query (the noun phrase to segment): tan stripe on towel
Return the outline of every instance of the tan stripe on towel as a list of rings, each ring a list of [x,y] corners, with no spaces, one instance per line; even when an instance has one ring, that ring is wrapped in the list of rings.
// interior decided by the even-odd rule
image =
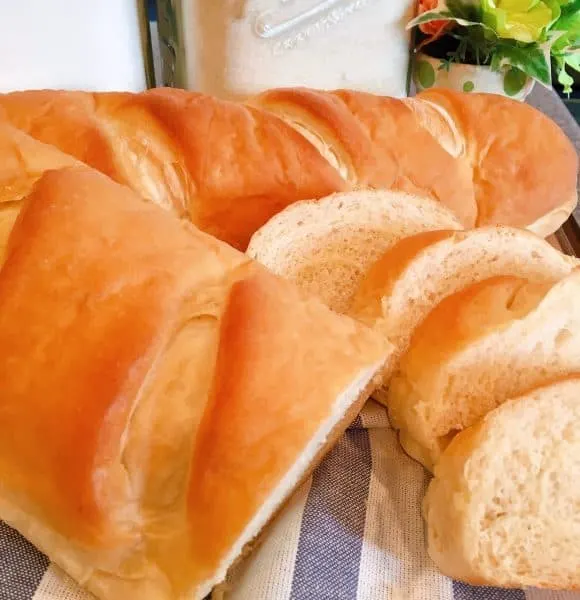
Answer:
[[[395,432],[387,425],[380,427],[372,426],[379,421],[377,413],[371,421],[368,409],[362,413],[363,423],[369,429],[372,463],[372,468],[367,509],[365,531],[359,574],[357,600],[375,600],[379,598],[393,600],[453,600],[452,582],[440,574],[427,555],[424,538],[424,531],[421,513],[421,505],[427,482],[427,474],[420,465],[405,455],[401,449]],[[374,412],[386,410],[381,406],[374,405]]]
[[[33,600],[95,600],[93,595],[83,590],[56,565],[51,564],[44,575],[32,599]]]
[[[268,598],[274,600],[287,600],[290,596],[292,589],[294,566],[298,549],[302,518],[313,478],[309,478],[297,491],[284,509],[273,522],[263,539],[263,543],[231,574],[226,588],[223,593],[223,598],[229,600],[243,600]]]

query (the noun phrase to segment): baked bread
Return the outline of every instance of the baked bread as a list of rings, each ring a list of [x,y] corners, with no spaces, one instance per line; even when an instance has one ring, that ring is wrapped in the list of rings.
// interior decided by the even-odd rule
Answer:
[[[477,205],[476,226],[504,224],[528,229],[543,237],[555,232],[566,220],[578,203],[578,153],[568,138],[548,117],[528,104],[492,94],[466,94],[440,88],[432,88],[421,93],[416,97],[423,103],[417,107],[418,112],[426,115],[425,124],[428,128],[435,122],[434,135],[438,134],[441,126],[436,120],[433,112],[426,114],[424,104],[429,105],[451,122],[460,142],[461,158],[468,161],[472,169],[473,194]],[[416,99],[406,101],[416,105]]]
[[[466,228],[500,224],[528,228],[544,237],[557,230],[570,214],[577,203],[578,156],[574,147],[558,126],[539,111],[529,105],[497,95],[462,93],[444,89],[427,90],[410,99],[401,100],[345,90],[326,92],[304,89],[276,89],[267,91],[252,101],[256,105],[275,113],[311,139],[328,159],[339,164],[349,180],[357,185],[400,190],[413,194],[426,195],[440,201],[453,210]]]
[[[181,90],[157,88],[140,94],[71,92],[48,90],[16,92],[0,96],[0,116],[37,139],[55,146],[182,217],[187,217],[198,227],[244,251],[252,234],[277,213],[296,201],[321,198],[332,193],[367,188],[395,190],[431,198],[452,209],[465,228],[496,223],[530,228],[543,236],[553,233],[571,212],[577,200],[578,159],[574,147],[557,125],[534,108],[507,98],[445,91],[424,93],[413,99],[394,99],[346,90],[323,91],[300,88],[272,90],[241,104]]]
[[[251,104],[275,114],[312,142],[327,161],[336,166],[344,178],[354,187],[395,190],[438,200],[451,209],[465,226],[473,227],[478,217],[472,182],[472,169],[467,161],[459,160],[460,148],[456,139],[456,129],[447,118],[436,112],[436,122],[426,122],[421,113],[414,110],[414,104],[400,99],[346,90],[327,92],[302,88],[271,89],[250,100]],[[420,108],[428,111],[430,106],[418,101]]]
[[[225,573],[358,411],[391,353],[382,338],[349,318],[337,315],[230,247],[137,197],[128,189],[87,168],[73,168],[45,173],[26,200],[10,237],[6,259],[0,273],[0,518],[19,531],[72,577],[102,600],[203,598]]]
[[[558,282],[531,283],[524,279],[510,276],[486,279],[444,299],[417,328],[389,386],[387,401],[391,423],[400,433],[400,440],[405,451],[432,470],[442,451],[456,433],[471,425],[505,400],[544,383],[551,378],[580,371],[580,269],[576,269]]]
[[[525,588],[580,589],[580,447],[580,376],[551,383],[504,403],[477,423],[457,435],[442,455],[426,494],[423,510],[427,525],[428,551],[440,570],[449,577],[477,585]]]
[[[9,234],[17,217],[22,199],[28,195],[35,183],[46,170],[79,165],[79,161],[50,145],[41,143],[5,122],[0,122],[0,264],[1,264]]]
[[[580,265],[580,260],[564,254],[538,236],[523,229],[499,226],[481,228],[465,231],[434,231],[424,232],[402,239],[388,250],[368,271],[354,297],[349,313],[353,317],[380,332],[393,343],[399,357],[406,351],[413,332],[434,307],[446,297],[473,284],[494,276],[507,275],[521,277],[533,282],[557,281]]]
[[[183,90],[158,88],[142,93],[97,93],[44,90],[17,92],[0,96],[0,115],[38,140],[51,144],[131,188],[142,196],[180,216],[189,218],[197,227],[244,250],[252,233],[273,215],[296,200],[320,197],[347,187],[340,175],[307,140],[274,116],[250,107]]]
[[[438,229],[460,229],[461,225],[451,211],[435,201],[398,192],[376,191],[369,190],[338,194],[316,201],[295,203],[274,217],[252,237],[246,253],[268,267],[271,271],[292,281],[302,289],[319,297],[336,312],[346,313],[362,278],[374,262],[390,247],[401,239],[417,232]]]

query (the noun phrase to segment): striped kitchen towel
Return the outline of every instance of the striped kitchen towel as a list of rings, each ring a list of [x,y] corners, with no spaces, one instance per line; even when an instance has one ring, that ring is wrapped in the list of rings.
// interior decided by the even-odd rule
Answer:
[[[226,585],[214,593],[214,600],[379,600],[580,600],[580,594],[531,590],[504,590],[488,588],[473,588],[441,576],[426,554],[420,506],[429,479],[422,467],[404,455],[390,426],[384,408],[371,400],[340,441],[270,526],[259,547],[232,574]],[[81,590],[66,576],[13,530],[0,523],[0,600],[93,600],[91,595]]]

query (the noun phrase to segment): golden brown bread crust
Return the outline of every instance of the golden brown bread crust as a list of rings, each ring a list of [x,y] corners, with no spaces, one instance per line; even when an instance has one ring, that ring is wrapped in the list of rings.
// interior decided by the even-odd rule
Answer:
[[[441,240],[455,236],[459,237],[463,235],[463,231],[443,230],[433,230],[419,233],[402,239],[389,249],[369,270],[362,281],[352,302],[349,314],[370,326],[379,318],[383,316],[382,298],[388,295],[394,283],[412,260],[425,248]]]
[[[50,91],[29,91],[0,95],[0,113],[14,125],[41,141],[51,144],[160,204],[190,218],[195,225],[243,250],[250,236],[273,215],[297,200],[315,198],[346,189],[346,183],[309,142],[276,117],[246,106],[176,89],[155,89],[141,94]]]
[[[301,479],[296,488],[299,488],[311,475],[329,449],[334,447],[349,425],[351,425],[359,413],[367,399],[369,398],[377,384],[374,383],[366,389],[359,402],[355,402],[347,412],[339,424],[327,439],[326,443],[320,450],[310,466]],[[293,500],[290,495],[279,508],[277,512],[267,523],[257,537],[245,546],[242,553],[236,560],[232,566],[232,570],[236,570],[237,565],[262,545],[268,535],[270,525],[279,513],[284,512],[285,506]],[[223,591],[229,589],[229,583],[226,581],[214,588],[211,596],[211,600],[222,599]]]
[[[553,232],[565,221],[577,203],[578,158],[573,145],[554,122],[534,108],[504,97],[461,93],[445,90],[429,90],[412,99],[402,100],[343,90],[327,92],[294,88],[267,91],[251,101],[313,132],[329,146],[337,145],[339,158],[344,155],[350,181],[357,185],[401,190],[434,198],[451,208],[466,227],[500,224],[526,227],[543,236]],[[545,147],[554,148],[547,156]]]
[[[323,146],[332,149],[348,181],[352,184],[362,186],[368,185],[380,164],[370,137],[347,106],[338,95],[306,88],[280,88],[266,91],[248,101],[253,105],[273,113],[295,126],[303,127],[299,131],[307,130],[313,132]]]
[[[96,109],[96,96],[83,92],[63,92],[51,90],[37,90],[4,94],[0,96],[0,116],[4,117],[16,127],[38,140],[55,146],[64,153],[74,156],[79,160],[91,165],[109,176],[114,176],[116,172],[114,157],[109,140],[103,134],[99,124],[94,117]]]
[[[538,233],[545,236],[556,230],[570,213],[577,201],[578,156],[574,147],[563,131],[550,119],[532,106],[499,96],[484,94],[464,94],[444,89],[433,89],[420,93],[417,98],[434,104],[444,109],[456,124],[465,141],[465,158],[472,164],[474,192],[478,208],[477,225],[492,224],[509,224],[526,228],[552,211],[565,207],[565,212],[552,222],[545,223]]]
[[[46,170],[80,164],[73,157],[65,154],[53,146],[41,143],[18,129],[5,122],[0,122],[0,265],[3,258],[4,248],[11,230],[19,212],[21,200],[29,194],[35,183]]]
[[[473,226],[477,217],[475,202],[472,196],[471,172],[467,164],[452,157],[421,123],[410,106],[403,100],[344,90],[326,92],[299,88],[269,90],[252,100],[253,103],[282,117],[289,117],[327,141],[326,145],[339,149],[336,153],[344,161],[349,181],[358,186],[400,190],[408,193],[430,197],[443,203],[454,211],[466,227]]]
[[[412,333],[407,351],[403,354],[389,387],[385,400],[388,407],[391,425],[398,430],[400,442],[408,454],[423,464],[427,469],[432,470],[435,460],[448,442],[445,436],[463,428],[440,417],[421,394],[426,388],[425,381],[431,382],[433,389],[438,383],[437,372],[452,357],[494,328],[498,328],[514,319],[524,315],[534,306],[524,306],[522,310],[512,312],[511,302],[521,289],[530,284],[523,278],[512,276],[496,276],[475,283],[447,297],[437,305]],[[409,419],[409,406],[413,407],[413,419]],[[444,394],[437,388],[437,398]],[[437,420],[437,430],[430,419]],[[420,390],[413,389],[421,384]]]
[[[344,90],[336,92],[372,139],[377,168],[368,183],[371,187],[395,189],[421,196],[428,196],[442,203],[453,211],[466,228],[473,226],[475,215],[475,203],[471,188],[471,173],[467,165],[448,154],[437,140],[418,121],[412,109],[403,100],[353,92]]]
[[[124,426],[118,427],[128,415],[128,400],[136,394],[170,330],[170,318],[192,278],[191,259],[194,254],[197,267],[209,283],[222,275],[223,266],[242,262],[230,248],[221,249],[217,241],[196,240],[179,222],[162,215],[155,227],[151,227],[158,211],[139,213],[143,203],[96,172],[82,170],[47,172],[26,202],[10,238],[6,261],[0,273],[0,332],[5,383],[2,399],[3,409],[12,405],[1,425],[11,432],[22,417],[18,436],[0,435],[0,456],[15,477],[22,478],[28,468],[47,475],[27,483],[25,505],[33,500],[49,524],[70,536],[73,532],[86,542],[102,542],[114,537],[105,526],[109,513],[99,500],[93,479],[99,471],[106,499],[114,505],[129,502],[127,487],[111,488],[105,466],[119,452]],[[124,204],[117,218],[110,212],[116,202]],[[8,488],[12,482],[3,468],[2,480]],[[41,430],[44,443],[41,447],[33,441]],[[211,265],[211,249],[221,261]],[[26,400],[25,414],[16,409]],[[145,237],[143,225],[151,226]],[[115,423],[107,415],[114,413]],[[197,251],[205,249],[205,257]]]
[[[250,107],[177,90],[165,90],[149,91],[147,101],[154,115],[164,122],[170,133],[179,143],[184,155],[189,175],[196,184],[195,197],[190,200],[189,215],[195,225],[238,248],[245,249],[250,236],[272,216],[297,200],[318,198],[334,192],[346,189],[346,185],[335,169],[324,160],[310,143],[278,118]]]
[[[128,189],[85,167],[46,173],[25,203],[10,240],[6,261],[0,273],[0,373],[4,382],[0,405],[0,517],[12,524],[66,571],[100,597],[114,600],[137,596],[142,600],[171,598],[188,593],[198,598],[207,592],[278,507],[341,426],[343,414],[364,401],[369,382],[389,357],[390,347],[380,337],[350,319],[336,315],[315,300],[302,297],[296,289],[235,250],[137,197]],[[337,400],[355,382],[349,395]]]
[[[576,206],[577,155],[571,143],[557,125],[531,107],[506,98],[458,93],[442,90],[424,92],[415,99],[402,100],[346,90],[324,91],[300,88],[271,90],[240,104],[181,90],[158,88],[140,94],[67,92],[49,90],[18,92],[0,95],[0,116],[37,139],[53,145],[179,215],[190,218],[196,226],[243,250],[252,234],[271,217],[295,201],[318,198],[354,187],[394,189],[434,198],[453,210],[466,228],[489,224],[502,224],[527,227],[544,237],[556,230]]]
[[[295,448],[300,439],[315,435],[317,424],[326,418],[329,406],[305,400],[316,392],[325,397],[337,397],[345,387],[345,380],[341,377],[329,382],[327,374],[332,356],[316,351],[325,328],[316,323],[317,303],[297,304],[295,294],[280,296],[264,278],[235,283],[230,296],[230,310],[224,315],[212,397],[204,415],[203,431],[198,437],[191,473],[188,504],[190,525],[193,535],[196,567],[207,566],[207,577],[223,551],[224,543],[232,545],[244,526],[267,498],[268,490],[264,485],[273,472],[286,472],[296,455]],[[293,355],[295,373],[308,371],[308,377],[296,377],[293,385],[278,389],[279,383],[275,368],[265,366],[273,363],[273,357],[288,354],[288,341],[296,335],[296,323],[311,322],[311,331],[300,338],[300,357]],[[347,341],[354,351],[366,352],[365,341],[353,337]],[[223,482],[215,474],[228,473],[228,493],[224,493]],[[280,406],[294,406],[281,419]],[[247,483],[251,481],[260,483],[253,490]],[[284,310],[285,320],[279,318],[279,310]]]
[[[524,278],[507,275],[499,275],[477,282],[446,298],[435,307],[413,333],[410,344],[411,352],[404,356],[403,361],[408,369],[421,369],[420,365],[423,354],[437,357],[436,361],[429,361],[429,367],[435,369],[451,354],[455,353],[478,337],[483,336],[493,327],[498,327],[518,318],[522,318],[538,304],[554,282],[533,284]],[[537,292],[526,297],[527,303],[512,305],[520,290],[527,287]]]
[[[2,159],[0,163],[0,208],[4,203],[19,201],[29,194],[34,184],[44,171],[79,164],[73,157],[62,152],[54,146],[41,143],[23,132],[7,123],[0,121],[0,155]]]
[[[83,92],[44,90],[0,94],[0,116],[35,139],[53,146],[100,171],[120,183],[127,185],[166,208],[185,214],[187,196],[190,192],[178,148],[143,105],[143,94],[115,93],[94,94]],[[148,181],[150,172],[157,180],[151,186]],[[106,111],[101,108],[101,103],[107,107]]]

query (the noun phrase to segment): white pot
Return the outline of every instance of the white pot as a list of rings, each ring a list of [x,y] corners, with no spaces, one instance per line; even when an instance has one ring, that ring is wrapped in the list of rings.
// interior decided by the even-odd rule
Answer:
[[[417,53],[414,59],[413,68],[413,78],[418,91],[433,87],[449,88],[457,91],[498,94],[522,101],[530,94],[535,82],[532,78],[522,77],[521,72],[512,70],[492,71],[489,67],[454,63],[449,64],[449,69],[441,67],[442,61],[422,53]]]

